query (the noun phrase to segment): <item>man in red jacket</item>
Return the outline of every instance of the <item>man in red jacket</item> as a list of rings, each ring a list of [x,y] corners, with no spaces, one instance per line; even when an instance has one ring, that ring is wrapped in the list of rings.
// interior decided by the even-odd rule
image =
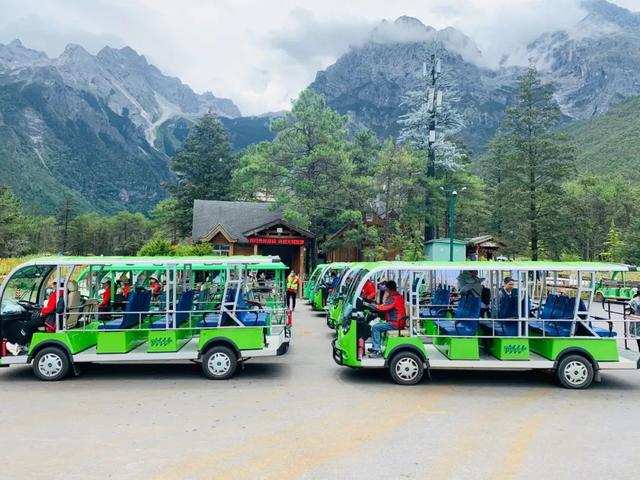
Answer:
[[[372,328],[373,347],[368,351],[370,355],[375,357],[381,355],[381,338],[383,332],[404,328],[406,319],[406,313],[404,297],[397,292],[397,284],[393,281],[387,281],[386,283],[388,294],[387,298],[384,303],[376,306],[377,311],[384,313],[385,321],[375,324]]]
[[[5,333],[7,340],[6,346],[8,351],[14,355],[18,355],[24,351],[35,333],[39,328],[44,326],[48,332],[56,332],[56,311],[58,296],[62,297],[63,292],[58,290],[57,282],[54,282],[52,292],[48,298],[46,305],[42,308],[39,314],[35,314],[30,320],[14,322],[10,324],[10,326]],[[64,289],[64,284],[60,284],[60,289]]]

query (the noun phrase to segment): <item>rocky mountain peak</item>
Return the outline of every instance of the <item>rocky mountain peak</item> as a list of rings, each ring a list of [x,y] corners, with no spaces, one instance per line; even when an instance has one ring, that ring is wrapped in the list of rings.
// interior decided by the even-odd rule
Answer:
[[[86,65],[95,63],[95,58],[86,50],[80,45],[71,43],[67,45],[62,53],[58,58],[56,63],[59,65],[78,64],[82,64]]]
[[[24,47],[22,43],[18,38],[6,45],[0,44],[0,72],[17,68],[21,68],[22,66],[36,62],[44,62],[48,60],[48,58],[44,52],[34,50]]]
[[[427,30],[433,30],[433,27],[428,27],[422,23],[419,19],[409,16],[404,16],[404,15],[397,18],[393,23],[399,27],[420,29]]]
[[[146,68],[150,66],[145,56],[137,53],[139,52],[128,46],[119,49],[106,46],[98,52],[97,57],[98,59],[114,64],[120,64],[123,68],[128,67]]]
[[[581,4],[588,14],[585,20],[592,22],[604,22],[613,24],[623,28],[629,28],[640,29],[640,14],[632,12],[624,8],[604,0],[582,0]]]

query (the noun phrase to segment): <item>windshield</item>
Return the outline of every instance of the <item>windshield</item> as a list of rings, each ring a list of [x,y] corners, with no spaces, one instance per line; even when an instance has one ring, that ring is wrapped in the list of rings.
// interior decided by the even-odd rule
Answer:
[[[0,311],[3,313],[15,310],[16,301],[27,301],[33,303],[38,303],[38,295],[42,284],[46,279],[52,268],[48,266],[28,266],[17,271],[9,280],[2,294],[2,299],[0,303]]]
[[[356,296],[356,292],[357,288],[361,281],[369,272],[369,270],[361,269],[356,274],[351,280],[347,287],[345,295],[345,304],[353,305]]]

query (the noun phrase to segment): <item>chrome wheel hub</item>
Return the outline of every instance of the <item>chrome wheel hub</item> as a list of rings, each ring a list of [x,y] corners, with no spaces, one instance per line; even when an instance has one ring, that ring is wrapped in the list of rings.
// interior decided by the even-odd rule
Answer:
[[[38,363],[38,368],[42,375],[46,377],[54,377],[59,374],[62,370],[63,366],[63,362],[61,358],[57,354],[48,353],[41,357]]]
[[[229,370],[231,366],[231,361],[229,357],[225,354],[221,352],[217,352],[209,358],[207,365],[209,369],[214,375],[219,376],[225,375]]]
[[[588,370],[586,366],[581,362],[576,361],[572,361],[565,366],[564,370],[564,374],[565,378],[570,384],[575,385],[579,385],[583,383],[587,380],[588,376]]]
[[[400,378],[406,381],[410,381],[415,379],[419,372],[419,366],[416,361],[412,358],[402,358],[396,363],[395,370],[396,375]]]

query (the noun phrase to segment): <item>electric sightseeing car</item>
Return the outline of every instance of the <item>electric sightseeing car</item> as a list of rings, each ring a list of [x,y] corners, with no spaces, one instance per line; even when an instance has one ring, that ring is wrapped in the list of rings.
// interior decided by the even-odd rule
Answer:
[[[311,306],[313,311],[322,311],[325,309],[327,300],[334,288],[334,281],[340,276],[343,271],[349,267],[350,263],[340,262],[335,262],[333,263],[324,264],[315,280],[315,283],[311,290],[313,296],[311,299]]]
[[[290,338],[290,324],[284,306],[284,275],[287,267],[276,257],[46,257],[30,260],[15,268],[0,287],[0,335],[2,342],[0,366],[31,364],[35,374],[41,380],[61,380],[70,372],[78,372],[78,365],[87,362],[193,361],[201,364],[205,376],[211,379],[226,379],[233,375],[239,363],[254,357],[283,355],[288,349]],[[254,282],[256,271],[267,272],[273,281],[267,291],[263,288],[258,299]],[[47,322],[37,321],[48,295],[55,295],[55,307]],[[25,330],[29,333],[25,342],[16,349],[16,337],[24,336]],[[36,327],[29,332],[35,318]],[[51,292],[52,283],[58,291]]]
[[[594,298],[596,275],[606,272],[636,271],[634,267],[624,265],[589,263],[514,262],[474,262],[452,263],[421,262],[413,264],[370,264],[359,270],[357,278],[345,295],[341,324],[333,344],[333,359],[340,365],[358,368],[386,368],[395,382],[406,385],[418,383],[426,370],[444,369],[525,370],[540,369],[554,372],[561,385],[573,389],[587,388],[594,380],[599,381],[602,370],[630,370],[639,368],[639,354],[627,348],[627,340],[636,337],[630,334],[628,317],[605,317]],[[381,353],[366,354],[371,345],[371,325],[378,321],[379,313],[374,305],[363,302],[360,293],[367,280],[377,281],[382,278],[396,282],[405,302],[406,314],[397,327],[407,326],[383,333]]]

